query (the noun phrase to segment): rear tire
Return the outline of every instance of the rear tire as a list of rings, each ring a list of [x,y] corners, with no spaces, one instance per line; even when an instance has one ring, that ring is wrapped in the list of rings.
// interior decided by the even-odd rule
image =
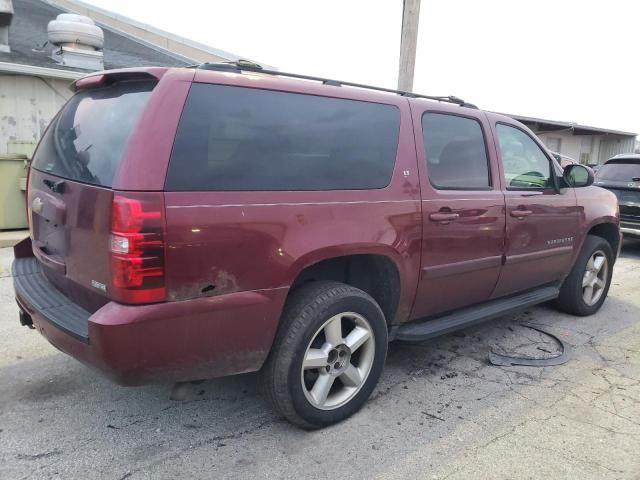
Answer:
[[[281,325],[272,350],[262,372],[262,382],[267,397],[275,409],[292,423],[307,429],[321,428],[344,420],[359,410],[366,402],[379,380],[385,361],[387,346],[387,328],[383,312],[375,301],[366,293],[354,287],[339,282],[323,282],[309,284],[292,293],[286,304],[281,321]]]
[[[611,281],[614,257],[611,245],[603,238],[591,235],[587,235],[581,251],[571,272],[562,285],[559,296],[555,302],[555,306],[562,311],[575,315],[582,316],[591,315],[600,309],[607,296]]]

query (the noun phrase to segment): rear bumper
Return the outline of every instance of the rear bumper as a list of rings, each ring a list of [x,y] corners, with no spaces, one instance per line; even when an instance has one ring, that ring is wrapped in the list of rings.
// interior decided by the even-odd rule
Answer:
[[[270,350],[286,295],[286,288],[242,292],[177,302],[132,306],[110,302],[92,314],[70,301],[47,280],[35,257],[16,258],[12,267],[16,299],[20,307],[31,319],[35,328],[55,347],[89,365],[97,368],[120,384],[131,385],[148,383],[202,379],[259,370]]]

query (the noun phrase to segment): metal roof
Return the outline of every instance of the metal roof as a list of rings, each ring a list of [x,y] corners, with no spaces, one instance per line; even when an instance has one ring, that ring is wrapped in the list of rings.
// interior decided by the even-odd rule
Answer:
[[[532,123],[536,126],[538,131],[535,133],[542,133],[563,130],[571,130],[574,135],[603,135],[610,134],[624,136],[636,137],[637,133],[581,125],[577,123],[543,119],[519,115],[508,114],[504,114],[531,127]]]
[[[155,37],[157,41],[149,40],[152,46],[162,45],[165,50],[171,50],[177,52],[176,47],[183,51],[187,49],[193,52],[189,54],[185,54],[189,59],[193,58],[191,64],[212,61],[237,61],[246,57],[206,45],[161,29],[115,12],[107,10],[80,0],[42,0],[42,1],[65,10],[69,12],[87,16],[91,18],[104,28],[109,28],[123,34],[122,28],[117,25],[126,25],[127,30],[134,39],[147,38],[148,36]],[[265,68],[268,66],[262,64]]]
[[[47,24],[59,14],[65,11],[38,0],[12,0],[15,12],[9,32],[10,53],[0,52],[0,66],[8,64],[19,65],[70,72],[87,73],[87,71],[60,65],[49,57],[54,48],[50,45],[43,46],[47,41]],[[195,63],[193,60],[189,59],[115,31],[111,30],[107,27],[100,25],[103,29],[105,41],[104,56],[104,63],[105,69],[110,69],[140,66],[159,66],[180,67]],[[5,71],[14,71],[9,68],[1,68]]]
[[[630,160],[634,162],[635,163],[640,163],[640,154],[618,154],[606,161],[608,162],[605,163],[615,163],[619,161],[626,161]]]

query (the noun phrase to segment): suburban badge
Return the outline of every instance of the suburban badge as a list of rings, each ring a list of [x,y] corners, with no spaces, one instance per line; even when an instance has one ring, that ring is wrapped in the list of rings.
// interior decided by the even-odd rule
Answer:
[[[95,280],[91,280],[91,283],[92,287],[96,288],[102,291],[106,292],[106,285],[103,283],[99,282]]]

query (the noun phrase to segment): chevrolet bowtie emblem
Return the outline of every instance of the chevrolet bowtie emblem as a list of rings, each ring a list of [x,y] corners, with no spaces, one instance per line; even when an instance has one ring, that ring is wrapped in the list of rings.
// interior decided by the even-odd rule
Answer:
[[[32,210],[37,213],[41,213],[40,212],[42,209],[43,205],[43,201],[38,197],[37,197],[33,199],[32,204]]]

